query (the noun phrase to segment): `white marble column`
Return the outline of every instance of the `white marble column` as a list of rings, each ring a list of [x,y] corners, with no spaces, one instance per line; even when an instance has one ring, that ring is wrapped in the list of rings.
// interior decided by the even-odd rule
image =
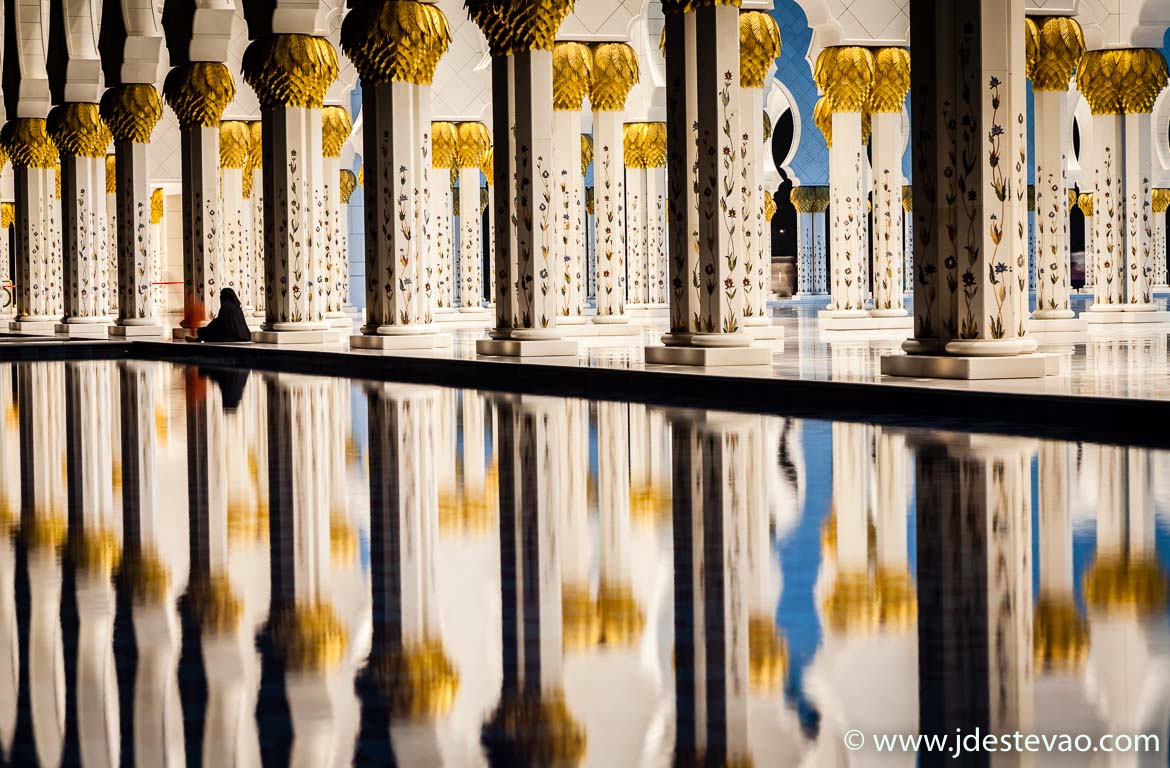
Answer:
[[[178,116],[181,140],[184,290],[183,320],[175,333],[176,339],[192,335],[218,311],[218,297],[223,275],[219,175],[219,123],[223,110],[235,95],[234,81],[226,66],[218,62],[192,62],[172,69],[164,82],[163,96]]]
[[[459,235],[460,253],[459,298],[460,310],[463,314],[488,316],[483,307],[483,245],[481,193],[481,169],[485,155],[490,148],[490,139],[485,124],[477,122],[465,122],[458,125],[456,161],[459,169],[459,211],[460,231]]]
[[[872,116],[872,137],[871,152],[873,167],[873,245],[874,267],[872,317],[883,318],[907,317],[904,305],[905,281],[904,265],[902,189],[904,182],[901,171],[903,150],[902,115],[910,81],[910,54],[905,48],[884,47],[875,52],[875,77],[869,105]]]
[[[98,104],[69,102],[54,108],[46,124],[61,157],[61,223],[63,260],[64,314],[55,329],[57,333],[73,335],[106,335],[109,318],[109,298],[105,196],[105,155],[111,136],[100,118]]]
[[[867,163],[866,148],[862,138],[862,114],[873,87],[875,61],[872,52],[864,48],[846,46],[825,48],[818,58],[816,72],[818,87],[824,94],[824,108],[830,112],[831,140],[827,137],[830,155],[830,228],[833,247],[830,254],[830,302],[825,317],[833,319],[869,317],[866,307],[869,292],[865,277],[868,259],[868,231],[867,188],[864,183]]]
[[[1153,238],[1152,242],[1153,270],[1151,278],[1152,292],[1164,292],[1169,291],[1167,268],[1167,210],[1170,206],[1170,189],[1156,188],[1152,192],[1152,212]]]
[[[1093,238],[1095,228],[1093,223],[1094,205],[1093,192],[1079,194],[1076,202],[1084,217],[1084,283],[1080,292],[1095,295],[1096,261],[1096,248]]]
[[[428,251],[428,273],[433,292],[432,297],[433,311],[438,315],[449,315],[454,312],[454,256],[452,220],[453,210],[452,170],[455,166],[455,154],[457,147],[457,130],[455,124],[450,122],[432,122],[430,126],[431,134],[431,164],[429,198],[431,245]]]
[[[105,158],[106,214],[106,239],[107,255],[104,278],[108,286],[108,307],[115,317],[118,313],[119,288],[118,277],[117,200],[116,191],[117,185],[116,158],[114,154],[107,154]]]
[[[747,445],[752,417],[712,412],[685,412],[672,419],[673,460],[676,468],[673,485],[673,525],[675,542],[674,595],[674,681],[676,713],[674,754],[679,763],[742,764],[750,760],[748,701],[750,674],[748,564]]]
[[[164,235],[153,226],[153,194],[151,186],[150,145],[153,130],[162,115],[162,106],[158,93],[152,84],[131,83],[112,87],[102,96],[101,113],[113,136],[115,150],[113,166],[117,179],[114,192],[116,230],[111,230],[109,237],[115,246],[117,273],[117,319],[109,333],[116,336],[157,336],[163,333],[154,283],[162,279],[159,265],[155,263],[154,253]],[[111,172],[107,158],[107,175]]]
[[[592,321],[599,323],[623,323],[629,321],[625,311],[627,287],[627,212],[624,149],[624,114],[626,98],[639,79],[637,56],[632,47],[624,43],[602,43],[593,48],[594,63],[590,99],[593,111],[594,181],[596,222],[594,248],[596,263],[596,313]]]
[[[741,163],[735,157],[740,144],[739,13],[734,6],[702,7],[689,12],[677,7],[667,14],[665,31],[669,196],[670,331],[663,339],[664,347],[646,346],[646,362],[700,365],[764,365],[771,361],[770,350],[751,347],[752,338],[742,331],[744,265],[735,231],[735,208],[719,202],[740,184]],[[687,183],[697,173],[697,186]]]
[[[647,211],[646,202],[647,172],[642,147],[647,132],[646,123],[628,123],[624,125],[623,160],[625,167],[625,194],[624,205],[626,224],[626,307],[627,311],[644,312],[648,306],[649,294],[647,240]]]
[[[1166,62],[1159,50],[1138,48],[1087,52],[1078,70],[1078,86],[1093,111],[1094,244],[1097,257],[1095,301],[1084,315],[1090,323],[1161,322],[1170,316],[1160,313],[1153,303],[1150,278],[1152,274],[1152,149],[1151,113],[1154,102],[1166,83]]]
[[[883,374],[958,378],[1039,377],[1046,374],[1044,359],[1030,355],[1037,343],[1025,335],[1027,311],[1026,190],[1026,110],[1024,12],[1023,0],[980,0],[979,4],[951,0],[917,6],[911,14],[915,48],[913,118],[915,249],[914,338],[902,346],[908,355],[882,357]],[[972,105],[961,117],[971,128],[957,131],[950,105],[958,102],[969,93]],[[966,164],[955,165],[950,157],[967,157]],[[953,141],[956,148],[953,154],[944,149]]]
[[[166,287],[160,284],[165,281],[166,248],[167,238],[164,226],[166,197],[163,187],[153,188],[150,199],[150,215],[149,224],[151,276],[150,295],[158,318],[170,310],[166,302]]]
[[[764,181],[765,155],[764,125],[759,116],[764,115],[764,88],[767,76],[780,52],[780,33],[778,23],[768,12],[744,10],[740,14],[740,111],[742,180],[740,214],[744,279],[742,283],[745,330],[754,338],[782,338],[782,328],[773,326],[768,306],[771,259],[770,249],[765,249]]]
[[[384,349],[431,349],[439,342],[426,289],[425,251],[420,248],[418,224],[424,204],[421,181],[430,175],[430,140],[423,141],[424,116],[427,134],[430,128],[430,86],[435,67],[447,48],[448,40],[436,32],[428,32],[416,40],[385,41],[378,35],[376,14],[380,6],[372,5],[362,12],[370,16],[367,22],[346,24],[341,45],[363,79],[363,184],[365,199],[366,322],[350,341],[352,347]],[[442,14],[434,5],[411,3],[420,14]],[[358,22],[367,17],[350,16]]]
[[[11,326],[15,332],[51,333],[55,322],[63,313],[62,256],[59,228],[60,210],[55,193],[55,171],[59,162],[56,148],[47,133],[44,118],[20,118],[7,121],[0,137],[11,160],[14,174],[14,281],[16,285],[16,318]]]
[[[555,215],[551,203],[556,193],[551,174],[553,166],[553,118],[552,55],[553,39],[571,4],[563,0],[546,5],[539,25],[517,8],[507,12],[511,31],[499,28],[496,6],[485,0],[469,5],[468,12],[487,37],[492,53],[492,81],[493,133],[496,143],[493,174],[496,223],[515,221],[514,227],[495,227],[496,322],[488,340],[476,341],[479,355],[576,355],[576,343],[560,341],[556,325],[558,313],[559,275],[554,261]]]
[[[349,298],[349,272],[347,230],[348,215],[342,204],[348,202],[348,196],[343,188],[342,171],[340,163],[341,152],[352,131],[352,121],[348,112],[343,106],[327,105],[322,110],[323,127],[322,132],[323,163],[325,184],[325,253],[324,258],[326,281],[326,319],[330,326],[345,329],[347,337],[352,329],[352,321],[343,310]]]
[[[251,136],[250,126],[245,121],[225,120],[220,122],[219,150],[222,236],[222,264],[221,287],[233,289],[242,304],[249,292],[251,230],[251,213],[245,199],[245,188],[244,175],[251,173],[247,165],[250,152]]]
[[[557,42],[553,50],[553,118],[555,178],[556,184],[554,205],[557,211],[557,236],[555,241],[558,265],[561,272],[559,304],[559,324],[576,325],[585,322],[585,258],[584,171],[580,169],[583,101],[589,94],[593,75],[593,55],[587,45],[575,42]]]
[[[7,328],[7,323],[14,319],[16,310],[15,288],[10,259],[12,255],[11,236],[15,220],[15,210],[13,202],[2,202],[0,206],[0,297],[3,297],[3,305],[0,309],[0,328]],[[0,140],[0,152],[2,152],[2,140]]]
[[[322,107],[325,94],[338,72],[336,53],[327,39],[306,34],[271,34],[252,41],[242,73],[260,101],[262,119],[265,257],[264,261],[265,321],[253,340],[269,343],[318,343],[325,340],[325,251],[322,237],[326,186],[337,182],[324,176]]]
[[[829,199],[829,186],[798,186],[791,189],[790,199],[797,212],[797,283],[795,292],[797,297],[817,297],[827,295],[827,277],[825,265],[826,253],[826,211]]]
[[[251,234],[250,247],[252,280],[250,287],[251,298],[241,301],[251,306],[253,317],[265,317],[265,279],[264,199],[262,121],[249,121],[250,130],[249,160],[246,170],[252,177],[250,185]]]
[[[646,194],[647,216],[647,252],[649,291],[649,301],[652,308],[667,308],[669,298],[667,244],[667,200],[668,190],[666,172],[666,127],[664,123],[657,123],[654,153],[647,153],[653,162],[646,170],[647,178]]]
[[[337,233],[341,258],[344,262],[343,267],[343,293],[342,297],[343,311],[348,319],[358,312],[351,299],[352,286],[350,276],[349,258],[350,252],[349,227],[349,214],[348,209],[352,196],[358,186],[357,175],[351,170],[342,168],[339,172],[340,210],[339,229]]]
[[[905,290],[907,297],[913,296],[915,278],[913,254],[914,242],[913,231],[913,189],[909,184],[902,188],[902,204],[904,215],[903,221],[904,225],[904,253],[903,260],[904,264]]]
[[[1061,17],[1026,19],[1036,33],[1026,36],[1033,55],[1029,56],[1028,74],[1033,84],[1036,157],[1034,161],[1036,237],[1035,299],[1030,330],[1070,331],[1083,329],[1084,321],[1068,322],[1075,317],[1070,305],[1068,193],[1065,166],[1072,143],[1071,130],[1067,116],[1069,109],[1069,83],[1083,55],[1084,45],[1080,28],[1075,20]]]

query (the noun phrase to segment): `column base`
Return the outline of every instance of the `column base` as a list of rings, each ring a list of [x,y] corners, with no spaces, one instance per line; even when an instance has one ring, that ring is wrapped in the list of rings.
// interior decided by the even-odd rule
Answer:
[[[482,310],[478,312],[464,311],[458,309],[454,309],[449,311],[441,313],[437,312],[433,313],[433,321],[440,324],[473,322],[482,318],[486,320],[491,318],[490,314]]]
[[[481,356],[512,357],[528,358],[533,357],[576,357],[579,348],[575,341],[555,339],[481,339],[476,341],[476,354]]]
[[[877,308],[869,310],[869,315],[874,318],[900,318],[909,317],[909,312],[903,307],[898,308],[884,309]]]
[[[1147,304],[1105,305],[1094,303],[1081,316],[1090,324],[1124,324],[1165,323],[1170,322],[1170,312],[1158,309],[1155,304]]]
[[[33,335],[48,335],[53,333],[57,322],[51,319],[47,320],[24,320],[18,319],[9,323],[9,330],[15,333]]]
[[[669,309],[667,305],[651,303],[638,303],[636,304],[627,304],[625,308],[626,315],[632,319],[639,320],[637,319],[663,318],[667,317],[669,313]]]
[[[610,324],[608,325],[624,324],[629,322],[629,318],[625,313],[617,315],[600,315],[596,314],[592,316],[591,321],[596,324]]]
[[[751,346],[721,347],[678,346],[648,346],[643,349],[646,365],[670,365],[695,367],[754,366],[767,366],[770,371],[772,361],[772,352],[768,348]]]
[[[343,314],[331,315],[326,317],[326,321],[329,327],[335,329],[344,329],[352,331],[353,327],[353,319]]]
[[[801,301],[812,300],[821,300],[829,297],[829,294],[825,292],[798,292],[793,294],[792,299]]]
[[[362,334],[349,336],[349,344],[352,349],[397,351],[404,350],[427,350],[450,345],[450,336],[445,334],[429,333],[409,335],[390,335]]]
[[[910,354],[882,356],[881,361],[881,375],[886,376],[962,380],[980,380],[1041,378],[1061,373],[1059,355],[1028,353],[1019,355],[998,357],[986,356],[970,357],[966,356]]]
[[[585,324],[590,320],[583,315],[565,315],[561,314],[557,316],[557,325],[558,329],[562,329],[566,326],[577,326]]]
[[[1065,318],[1038,318],[1034,317],[1026,321],[1025,326],[1027,333],[1077,333],[1087,331],[1088,319],[1075,317]]]
[[[642,325],[635,323],[625,323],[615,324],[583,322],[583,323],[566,325],[562,323],[563,318],[558,318],[557,330],[562,336],[586,338],[591,337],[636,337],[641,335],[645,329]]]
[[[485,307],[478,305],[472,305],[468,306],[459,307],[459,313],[465,316],[477,317],[482,316],[486,318],[491,316],[489,310]]]
[[[328,332],[321,330],[291,331],[281,331],[261,330],[252,332],[252,342],[279,345],[302,344],[318,345],[328,341]]]
[[[108,335],[111,337],[121,337],[125,338],[136,337],[160,337],[164,335],[164,328],[161,324],[155,323],[144,325],[127,325],[115,324],[108,327]]]
[[[864,310],[852,310],[848,311],[832,310],[825,310],[818,313],[818,327],[822,330],[832,331],[853,330],[865,330],[869,331],[884,330],[913,330],[914,322],[913,318],[907,314],[899,316],[875,316]]]
[[[753,341],[772,340],[780,340],[784,338],[785,334],[783,326],[773,324],[769,318],[762,318],[768,321],[766,324],[750,325],[745,323],[742,329],[747,336],[751,337]]]
[[[55,324],[53,331],[57,335],[62,335],[72,338],[103,338],[108,336],[108,329],[110,326],[105,322],[81,323],[72,323],[67,322]]]

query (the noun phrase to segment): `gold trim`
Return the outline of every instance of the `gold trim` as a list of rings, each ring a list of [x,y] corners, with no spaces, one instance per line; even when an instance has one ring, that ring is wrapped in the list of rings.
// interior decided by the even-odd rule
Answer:
[[[859,46],[832,46],[824,49],[817,58],[814,74],[818,89],[824,94],[825,108],[830,112],[863,112],[874,85],[875,57],[870,49]]]
[[[590,94],[593,80],[593,54],[588,45],[576,42],[557,42],[553,49],[553,99],[554,109],[558,111],[578,111],[582,109],[584,99]]]
[[[1034,91],[1064,92],[1068,90],[1070,80],[1084,57],[1085,43],[1080,25],[1072,18],[1055,16],[1026,18],[1027,76],[1032,80]]]
[[[101,116],[108,127],[115,142],[150,143],[153,131],[162,116],[162,103],[157,90],[153,85],[132,83],[114,86],[105,91],[101,98],[99,106]]]
[[[601,43],[592,46],[593,60],[593,74],[590,91],[590,103],[595,111],[623,111],[629,92],[640,81],[640,75],[637,54],[631,46],[625,43]]]
[[[739,21],[740,85],[746,88],[763,88],[768,71],[781,51],[781,37],[779,27],[775,19],[768,12],[747,10],[740,12]]]
[[[444,14],[435,6],[410,0],[383,0],[361,4],[348,13],[341,27],[341,48],[354,65],[365,85],[371,86],[395,81],[419,84],[430,84],[439,61],[452,41],[448,22]]]
[[[94,103],[68,102],[55,107],[49,114],[46,123],[46,127],[60,153],[76,157],[102,158],[106,155],[111,139],[110,133],[101,118],[98,105]]]
[[[455,167],[455,157],[458,143],[456,126],[453,122],[438,121],[431,123],[432,168],[451,169]]]
[[[351,170],[345,169],[341,169],[339,182],[340,198],[343,205],[348,205],[351,197],[357,186],[357,179],[355,174]]]
[[[877,113],[902,113],[910,88],[911,66],[910,51],[900,47],[881,47],[874,52],[875,63],[873,85],[866,107],[866,112]]]
[[[321,108],[328,88],[337,78],[339,70],[337,54],[328,39],[304,34],[270,34],[251,43],[245,51],[241,63],[241,71],[245,82],[252,87],[262,107],[269,108],[286,107]]]
[[[116,171],[116,157],[113,153],[105,156],[105,191],[107,195],[116,194],[116,186],[117,182]]]
[[[182,128],[211,127],[218,125],[224,110],[234,97],[236,90],[231,71],[221,62],[192,62],[172,69],[166,76],[163,86],[163,96],[176,115]]]
[[[322,135],[323,157],[334,158],[340,157],[343,146],[350,136],[353,128],[352,119],[348,111],[344,107],[330,105],[322,107]]]
[[[165,193],[162,187],[153,189],[151,197],[151,205],[150,224],[161,224],[165,211]]]
[[[251,134],[249,125],[244,121],[226,120],[220,123],[219,130],[219,162],[221,168],[241,169],[246,166],[250,154]]]
[[[455,163],[458,168],[478,168],[482,165],[485,154],[490,150],[491,140],[486,126],[480,122],[462,122],[457,125],[457,141]]]

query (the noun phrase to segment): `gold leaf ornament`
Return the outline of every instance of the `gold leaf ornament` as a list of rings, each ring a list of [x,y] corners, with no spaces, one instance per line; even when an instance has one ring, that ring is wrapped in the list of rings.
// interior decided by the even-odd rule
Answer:
[[[1166,61],[1161,51],[1149,48],[1134,48],[1115,52],[1119,58],[1116,75],[1122,110],[1127,114],[1144,114],[1152,112],[1153,106],[1162,90],[1166,87],[1169,74]]]
[[[450,169],[454,167],[457,144],[457,129],[455,124],[451,122],[438,121],[431,123],[432,164],[433,168]]]
[[[814,105],[813,116],[814,122],[817,127],[822,133],[828,147],[832,148],[832,112],[828,105],[827,98],[822,96]]]
[[[625,109],[625,102],[630,91],[639,81],[640,75],[637,56],[633,48],[626,43],[602,43],[593,46],[593,76],[590,94],[590,101],[594,111],[621,111]]]
[[[593,78],[593,54],[587,45],[576,42],[557,42],[553,49],[553,99],[554,109],[560,111],[580,111],[585,98],[590,95]]]
[[[1067,91],[1070,79],[1083,59],[1085,52],[1085,43],[1080,25],[1070,17],[1038,17],[1025,19],[1028,30],[1026,40],[1028,45],[1027,62],[1027,75],[1032,80],[1034,89],[1038,91]]]
[[[175,112],[181,127],[185,128],[217,126],[223,111],[235,96],[235,85],[231,72],[224,64],[217,62],[192,62],[173,68],[166,76],[163,86],[163,95],[167,103]]]
[[[827,206],[828,196],[828,187],[808,185],[793,187],[790,191],[789,197],[790,201],[798,213],[819,213],[824,211]]]
[[[111,135],[101,118],[98,103],[65,102],[51,110],[46,121],[46,127],[60,153],[77,157],[104,158],[111,140]]]
[[[250,155],[251,139],[251,132],[249,124],[243,121],[228,120],[220,123],[219,132],[219,160],[221,168],[241,169],[246,166]]]
[[[913,187],[909,185],[905,185],[902,189],[902,207],[904,212],[909,213],[913,211]]]
[[[765,194],[764,199],[764,214],[765,220],[770,221],[772,220],[777,212],[777,204],[774,195],[770,194]]]
[[[824,95],[827,108],[832,112],[863,112],[874,85],[875,55],[867,48],[856,46],[834,46],[825,48],[818,57],[814,72],[817,87]]]
[[[328,88],[336,80],[339,69],[336,51],[326,38],[300,34],[270,34],[251,43],[245,51],[241,63],[243,79],[253,88],[262,107],[270,108],[281,107],[321,108]]]
[[[1083,215],[1090,217],[1094,215],[1094,198],[1093,193],[1083,193],[1078,196],[1077,204]]]
[[[581,153],[582,175],[586,173],[589,166],[592,163],[594,155],[594,146],[592,136],[584,133],[581,137]]]
[[[154,129],[162,116],[162,103],[158,92],[153,85],[132,83],[119,85],[107,89],[101,98],[99,105],[100,114],[110,131],[115,142],[128,142],[149,144]]]
[[[352,120],[348,111],[344,107],[331,105],[323,107],[322,112],[323,131],[322,136],[323,156],[331,158],[340,157],[342,149],[352,132]]]
[[[873,88],[868,100],[866,112],[879,113],[901,113],[910,88],[911,65],[909,52],[906,48],[896,47],[883,47],[874,52],[874,75]]]
[[[163,188],[155,188],[152,193],[151,200],[151,209],[150,222],[153,224],[158,224],[162,222],[165,210],[165,194]]]
[[[344,168],[340,172],[339,186],[341,203],[348,205],[351,197],[357,186],[357,178],[353,171]]]
[[[763,88],[769,68],[781,52],[781,39],[779,27],[775,19],[767,11],[740,11],[739,20],[740,62],[740,82],[742,87],[751,88]]]
[[[1153,212],[1157,214],[1164,214],[1170,207],[1170,189],[1162,188],[1154,188],[1151,192],[1152,206]]]
[[[491,140],[486,126],[481,122],[469,121],[458,123],[457,128],[455,162],[457,168],[481,168],[485,155],[491,149]]]
[[[116,184],[117,180],[116,173],[116,156],[113,154],[107,154],[105,160],[105,190],[107,195],[111,195],[116,193]]]
[[[452,39],[446,16],[434,5],[413,0],[375,0],[357,6],[347,14],[341,29],[341,48],[358,71],[364,84],[375,85],[391,82],[406,82],[418,84],[430,84],[439,61],[448,49]]]
[[[15,217],[14,204],[9,202],[4,202],[0,204],[0,229],[8,229],[13,225]]]
[[[485,177],[488,186],[492,186],[494,177],[494,148],[488,147],[484,153],[480,168]]]
[[[28,168],[56,168],[60,159],[55,144],[48,134],[45,120],[41,118],[15,118],[7,121],[0,130],[0,142],[9,156],[13,164]]]

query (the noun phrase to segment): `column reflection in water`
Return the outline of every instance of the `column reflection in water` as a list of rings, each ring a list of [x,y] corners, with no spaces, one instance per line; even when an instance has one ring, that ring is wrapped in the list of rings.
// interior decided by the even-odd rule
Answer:
[[[21,663],[15,592],[17,561],[17,537],[19,533],[20,493],[20,447],[19,420],[14,388],[15,368],[11,366],[0,366],[0,427],[0,437],[0,689],[9,693],[0,698],[0,758],[12,762],[14,740],[18,714],[17,692],[20,688]]]
[[[116,765],[120,762],[121,739],[113,641],[115,598],[112,577],[121,560],[122,521],[114,502],[114,471],[111,444],[115,364],[104,360],[66,363],[66,429],[69,529],[66,573],[73,576],[75,607],[75,644],[72,648],[67,594],[61,612],[67,622],[66,649],[71,651],[66,663],[67,694],[66,761],[76,756],[87,765]],[[75,707],[76,736],[79,755],[71,756],[69,709]]]
[[[65,364],[42,362],[19,366],[17,380],[20,435],[21,497],[21,547],[27,567],[27,606],[17,605],[18,622],[25,616],[20,638],[26,652],[22,654],[20,700],[30,723],[35,759],[44,764],[59,764],[64,751],[66,686],[61,619],[62,574],[59,553],[67,534],[65,431]]]
[[[254,716],[261,668],[255,646],[256,629],[263,620],[269,592],[266,543],[258,530],[259,504],[253,514],[237,521],[229,517],[227,435],[239,431],[237,422],[249,416],[237,409],[245,383],[230,376],[216,383],[189,369],[185,374],[186,445],[190,566],[189,588],[180,604],[182,631],[179,679],[186,681],[180,689],[186,729],[187,758],[190,763],[211,765],[258,764],[260,758],[258,733]]]
[[[1151,453],[1144,449],[1098,446],[1100,491],[1097,502],[1096,550],[1083,579],[1084,601],[1088,610],[1090,646],[1087,653],[1085,678],[1096,682],[1092,689],[1104,719],[1102,731],[1117,734],[1166,734],[1170,724],[1170,686],[1166,685],[1170,668],[1170,624],[1167,613],[1168,593],[1167,571],[1156,550],[1155,508],[1151,494]],[[1150,765],[1157,763],[1156,755],[1143,755]]]
[[[436,412],[440,389],[384,384],[368,388],[372,627],[369,660],[359,685],[363,692],[360,762],[386,760],[395,754],[401,764],[442,765],[439,719],[451,709],[460,685],[460,676],[444,647],[436,587],[439,514],[435,467],[439,420]]]
[[[266,739],[264,761],[300,765],[328,765],[349,762],[355,753],[361,711],[353,688],[356,670],[369,645],[368,592],[351,537],[355,535],[344,504],[336,505],[331,484],[333,463],[344,460],[344,442],[332,436],[339,406],[336,382],[326,378],[280,374],[267,377],[271,601],[265,641],[264,677],[266,695],[275,698],[281,681],[290,720],[292,743],[285,745],[282,738]]]
[[[910,433],[909,440],[916,450],[917,538],[921,733],[934,734],[974,733],[1034,733],[1032,552],[1030,463],[1037,446],[1031,441],[1004,437],[962,435],[923,431]],[[925,764],[953,763],[951,754],[922,755]]]
[[[482,743],[490,765],[578,764],[586,753],[586,732],[568,706],[565,691],[560,551],[563,547],[558,528],[561,464],[565,459],[565,403],[552,398],[501,396],[497,403],[499,417],[500,485],[500,517],[499,526],[502,611],[502,656],[503,678],[498,702],[482,727]]]
[[[132,756],[138,765],[179,765],[185,760],[183,717],[177,675],[181,636],[176,600],[186,586],[186,509],[175,502],[159,505],[158,424],[155,413],[166,393],[159,393],[155,366],[136,362],[119,363],[121,432],[123,557],[120,583],[130,591],[132,629],[137,658],[132,691],[131,721],[123,726],[133,734]]]
[[[918,637],[915,631],[916,601],[909,559],[908,511],[909,453],[903,436],[863,424],[833,423],[833,512],[822,530],[822,565],[814,591],[824,639],[805,675],[804,688],[823,716],[815,750],[820,759],[844,765],[914,765],[913,753],[879,755],[871,751],[845,753],[841,747],[844,734],[855,729],[865,733],[916,733],[918,728]]]

